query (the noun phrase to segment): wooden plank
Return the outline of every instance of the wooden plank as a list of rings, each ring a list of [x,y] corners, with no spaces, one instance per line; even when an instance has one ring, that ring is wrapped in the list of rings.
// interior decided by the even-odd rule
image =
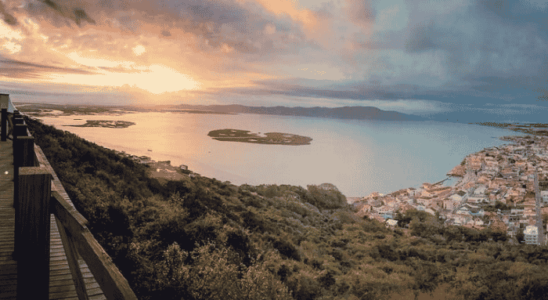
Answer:
[[[77,293],[80,300],[88,300],[88,296],[86,292],[86,286],[83,279],[81,271],[79,267],[78,258],[78,252],[77,252],[72,239],[66,232],[64,227],[56,217],[57,227],[63,243],[66,255],[64,258],[68,261],[68,264],[73,278],[73,282]]]
[[[68,274],[63,274],[59,275],[53,275],[49,278],[53,281],[62,280],[72,280],[72,275]],[[88,272],[82,272],[82,275],[84,279],[84,282],[86,279],[95,280],[93,277],[93,276],[90,271],[86,271]]]
[[[70,279],[65,279],[61,280],[57,279],[58,280],[51,280],[50,283],[50,287],[55,286],[62,286],[73,285],[73,281],[72,278],[68,278]],[[93,278],[89,277],[85,278],[84,278],[83,282],[87,285],[88,284],[97,284],[95,280]]]
[[[51,276],[61,276],[70,275],[70,271],[67,265],[67,268],[65,269],[51,270],[50,273]],[[82,271],[84,277],[87,275],[93,275],[89,269],[90,268],[81,268],[81,272]]]
[[[69,284],[61,285],[50,286],[50,294],[65,293],[71,291],[77,292],[76,291],[74,284],[70,283]],[[94,291],[92,290],[95,289],[99,288],[99,284],[95,282],[95,283],[92,282],[86,285],[90,291]]]
[[[17,274],[17,264],[3,264],[1,268],[0,269],[0,276],[15,274]]]
[[[4,142],[0,142],[0,233],[0,299],[16,299],[17,277],[17,263],[11,257],[14,245],[14,233],[15,211],[13,207],[13,197],[14,193],[13,188],[13,157],[12,142],[9,140]]]
[[[0,275],[0,284],[5,281],[12,280],[17,278],[17,275],[15,274],[10,274],[6,275]]]

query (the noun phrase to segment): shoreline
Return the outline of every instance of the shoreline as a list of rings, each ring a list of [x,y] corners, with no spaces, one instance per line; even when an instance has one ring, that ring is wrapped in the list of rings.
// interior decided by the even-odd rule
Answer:
[[[461,165],[466,173],[452,185],[440,187],[440,183],[445,182],[448,178],[433,184],[423,183],[421,188],[404,188],[385,195],[375,192],[359,200],[353,199],[352,205],[358,210],[357,215],[361,217],[368,217],[383,222],[395,218],[396,214],[412,209],[429,213],[440,217],[446,225],[454,225],[480,229],[493,226],[511,237],[515,236],[524,225],[530,230],[538,231],[539,240],[532,244],[543,245],[545,230],[542,221],[542,209],[548,202],[547,195],[540,195],[539,185],[545,189],[548,185],[548,137],[540,135],[526,135],[522,136],[504,136],[499,138],[510,143],[488,148],[468,154]]]
[[[411,160],[394,163],[394,160],[378,157],[384,151],[375,151],[385,144],[380,142],[365,161],[360,154],[355,155],[357,149],[367,150],[367,145],[359,137],[357,143],[332,143],[330,139],[338,142],[343,139],[334,133],[346,132],[346,123],[328,121],[319,123],[333,129],[333,133],[328,135],[316,134],[308,127],[312,124],[301,118],[291,118],[295,125],[284,128],[275,128],[281,132],[300,133],[304,136],[314,137],[314,142],[307,147],[258,147],[251,144],[239,143],[243,146],[215,141],[205,135],[212,129],[221,128],[256,128],[246,124],[250,122],[265,122],[276,125],[279,117],[243,115],[237,118],[230,117],[216,125],[204,127],[199,136],[187,130],[181,132],[196,142],[200,138],[195,150],[200,150],[195,157],[191,151],[180,152],[169,150],[185,146],[181,143],[169,149],[155,146],[154,142],[155,137],[149,134],[143,136],[142,150],[136,149],[141,143],[130,144],[126,141],[129,136],[140,138],[136,132],[144,128],[145,121],[150,119],[150,113],[136,113],[128,115],[122,119],[138,123],[120,133],[120,140],[102,136],[102,131],[82,128],[61,127],[65,124],[85,123],[87,121],[72,121],[75,117],[43,118],[44,122],[63,130],[68,130],[106,147],[138,155],[151,155],[158,161],[170,160],[177,164],[187,164],[192,169],[206,176],[239,184],[288,184],[301,186],[330,182],[336,185],[345,195],[362,197],[376,190],[393,191],[402,186],[419,186],[423,182],[436,182],[447,178],[442,176],[468,154],[493,145],[499,145],[503,141],[487,138],[509,133],[487,129],[470,143],[462,147],[454,142],[449,142],[456,151],[447,147],[447,138],[441,138],[442,148],[438,149],[434,141],[428,142],[428,148],[411,145],[421,151],[408,156]],[[248,171],[255,167],[244,161],[247,170],[223,161],[225,149],[229,151],[230,161],[246,160],[250,159],[254,162],[264,153],[266,164],[273,170],[271,176],[263,171]],[[377,127],[360,122],[350,127],[346,140],[350,140],[351,136]],[[156,120],[179,120],[177,114],[153,113],[152,118]],[[85,119],[110,120],[120,120],[120,117],[109,117],[93,116]],[[399,146],[390,151],[390,155],[404,155]],[[299,159],[292,165],[301,165],[300,169],[287,165],[286,160]],[[437,122],[430,125],[418,125],[418,128],[438,128]],[[258,126],[255,131],[267,132],[270,126]],[[456,133],[460,137],[466,134],[468,127],[464,127]],[[375,159],[376,165],[372,170],[366,163],[371,159]],[[275,157],[281,162],[274,164],[269,162],[270,157]],[[453,132],[443,125],[439,133]],[[211,116],[200,116],[199,120],[212,120]],[[298,131],[296,124],[303,124],[304,131]],[[397,124],[388,125],[390,130],[398,128]],[[437,151],[432,158],[424,153]],[[449,160],[444,157],[447,151],[451,151]],[[176,139],[177,133],[170,132],[169,136]],[[318,158],[317,163],[311,160],[315,154]],[[418,139],[424,142],[424,135],[418,135]],[[285,157],[287,152],[287,159],[281,160],[281,154]],[[357,177],[350,175],[358,170]],[[479,141],[481,148],[474,147]],[[311,175],[307,170],[316,170]],[[180,124],[188,123],[185,118]],[[318,144],[327,147],[319,149]],[[336,148],[341,151],[326,150]],[[205,165],[199,168],[196,163]],[[239,148],[245,152],[236,152]],[[379,138],[372,135],[373,140]],[[152,148],[152,153],[146,152]],[[254,166],[260,166],[261,161]],[[155,126],[156,130],[162,126]]]

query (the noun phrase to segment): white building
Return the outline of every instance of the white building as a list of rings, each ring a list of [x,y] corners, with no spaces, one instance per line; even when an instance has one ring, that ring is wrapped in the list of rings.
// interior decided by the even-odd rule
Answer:
[[[524,231],[525,241],[526,244],[533,245],[538,245],[538,230],[537,226],[534,226],[528,225]]]
[[[478,186],[474,191],[473,194],[476,195],[484,195],[487,189],[488,188],[484,185],[482,185]]]
[[[447,210],[453,210],[455,208],[453,200],[444,200],[443,203],[443,208]]]
[[[490,201],[484,196],[475,196],[473,197],[469,197],[467,200],[468,203],[480,204],[481,203],[487,203]]]
[[[398,223],[398,221],[393,219],[388,219],[386,222],[386,224],[390,227],[396,227]]]
[[[544,204],[548,204],[548,191],[541,191],[541,194],[542,200]]]

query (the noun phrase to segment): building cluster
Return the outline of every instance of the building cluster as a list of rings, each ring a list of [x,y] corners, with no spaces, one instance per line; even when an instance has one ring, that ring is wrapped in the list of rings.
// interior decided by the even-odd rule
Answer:
[[[172,164],[171,163],[170,161],[156,161],[147,156],[141,156],[133,155],[129,154],[124,151],[120,151],[114,150],[115,153],[122,157],[125,157],[134,161],[140,164],[149,165],[147,166],[152,166],[159,163],[164,163],[168,165]],[[190,171],[187,165],[182,164],[178,167],[183,174],[187,174],[187,175],[192,178],[201,176],[200,175],[200,174]]]
[[[360,216],[368,216],[383,222],[390,226],[394,226],[398,223],[395,219],[397,212],[404,213],[410,208],[436,215],[444,219],[446,225],[455,225],[481,229],[489,226],[506,231],[509,236],[515,236],[522,231],[524,235],[524,242],[528,244],[540,244],[547,240],[542,219],[542,213],[545,208],[548,214],[548,137],[527,135],[502,138],[513,143],[489,148],[467,156],[463,162],[448,173],[447,175],[461,177],[454,186],[444,186],[440,183],[434,184],[424,183],[421,187],[402,189],[386,195],[375,193],[354,202]],[[535,175],[538,181],[535,186]]]

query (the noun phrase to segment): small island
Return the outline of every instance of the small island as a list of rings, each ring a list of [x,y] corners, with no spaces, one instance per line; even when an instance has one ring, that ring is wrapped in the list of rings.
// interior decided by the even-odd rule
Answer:
[[[81,125],[66,125],[64,126],[77,127],[94,127],[113,128],[126,128],[135,124],[134,122],[124,121],[102,120],[86,120],[86,123]]]
[[[274,132],[270,132],[263,135],[259,133],[251,133],[251,131],[231,129],[221,129],[219,130],[214,130],[209,132],[208,135],[214,139],[220,141],[242,142],[247,143],[265,144],[288,145],[309,145],[313,138],[293,134]]]

